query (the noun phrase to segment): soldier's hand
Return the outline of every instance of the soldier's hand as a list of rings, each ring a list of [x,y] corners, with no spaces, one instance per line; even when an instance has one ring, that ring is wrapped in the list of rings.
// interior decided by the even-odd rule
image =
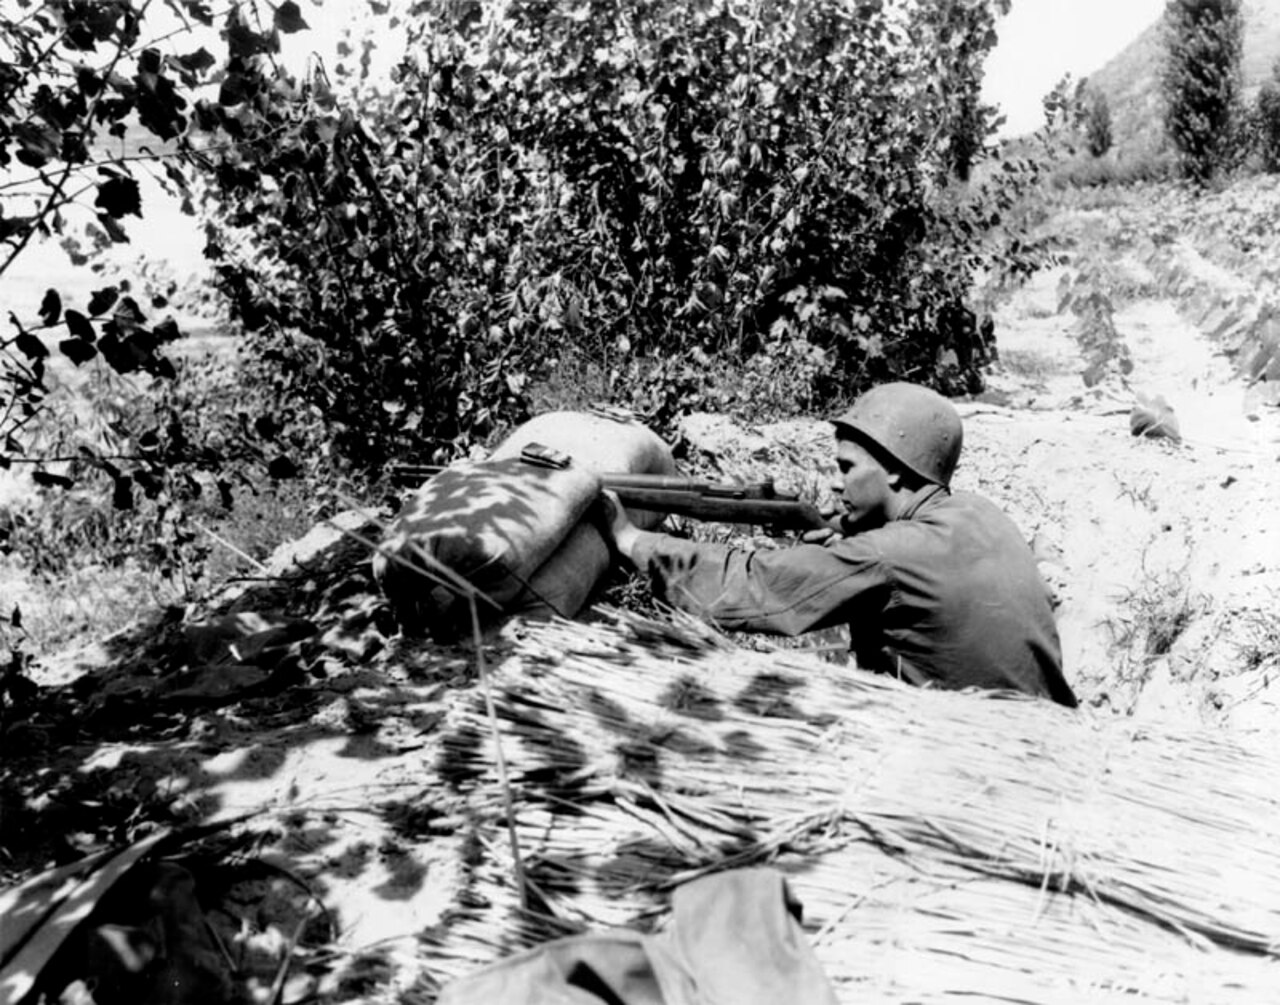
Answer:
[[[801,536],[801,541],[805,543],[824,545],[841,536],[838,531],[833,528],[829,527],[825,528],[814,529],[805,531]]]
[[[805,531],[801,536],[801,540],[805,543],[820,544],[824,545],[845,536],[842,516],[835,510],[822,510],[821,515],[827,522],[828,526]]]
[[[630,559],[632,547],[638,531],[615,492],[606,489],[601,492],[601,503],[604,515],[604,525],[603,529],[612,540],[613,547],[622,557]]]

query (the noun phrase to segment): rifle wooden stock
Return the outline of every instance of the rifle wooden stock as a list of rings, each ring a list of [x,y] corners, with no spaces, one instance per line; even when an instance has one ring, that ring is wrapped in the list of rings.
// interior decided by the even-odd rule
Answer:
[[[822,517],[815,506],[796,497],[777,493],[772,481],[741,483],[716,483],[680,476],[611,473],[600,475],[603,487],[614,492],[625,506],[682,516],[703,521],[757,525],[784,530],[825,529],[836,525]],[[389,469],[390,479],[397,484],[418,484],[443,470],[438,465],[398,464]]]
[[[610,484],[609,476],[603,476],[604,487],[614,491],[625,506],[683,516],[697,520],[739,524],[754,524],[782,530],[804,530],[828,528],[832,526],[821,515],[816,507],[795,497],[775,494],[771,497],[722,490],[752,489],[752,485],[737,486],[696,483],[690,488],[653,488],[629,485],[616,487]]]

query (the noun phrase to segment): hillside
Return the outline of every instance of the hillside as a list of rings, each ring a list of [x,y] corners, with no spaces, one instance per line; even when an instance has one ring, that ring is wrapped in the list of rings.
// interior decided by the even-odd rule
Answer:
[[[1163,22],[1158,20],[1102,68],[1089,76],[1090,83],[1105,94],[1111,107],[1116,148],[1121,157],[1132,158],[1155,152],[1162,144],[1159,86],[1159,70],[1163,49],[1161,35]],[[1244,50],[1242,65],[1245,99],[1250,102],[1280,55],[1280,0],[1247,0],[1243,5],[1245,19]]]

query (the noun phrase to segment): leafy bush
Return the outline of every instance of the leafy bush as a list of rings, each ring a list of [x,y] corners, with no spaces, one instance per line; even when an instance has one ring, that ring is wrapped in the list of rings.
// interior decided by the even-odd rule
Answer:
[[[192,52],[163,51],[198,26],[213,27],[212,13],[198,0],[165,0],[165,5],[189,27],[166,31],[163,39],[149,36],[148,2],[104,0],[97,3],[24,3],[0,19],[0,165],[7,169],[0,215],[0,275],[10,268],[34,241],[58,240],[74,266],[86,265],[97,251],[129,241],[128,220],[146,212],[139,176],[147,175],[193,213],[183,163],[194,155],[186,136],[192,99],[218,61],[208,50],[191,42]],[[145,297],[126,280],[106,282],[83,302],[72,302],[51,286],[38,304],[8,304],[14,335],[0,344],[0,370],[10,395],[0,418],[0,467],[31,463],[37,488],[70,490],[82,477],[96,500],[136,516],[138,499],[182,498],[194,464],[210,473],[220,462],[208,445],[197,442],[203,408],[169,409],[168,417],[149,431],[133,425],[178,392],[163,390],[179,372],[166,350],[183,334],[171,316],[153,316],[168,306],[164,297]],[[121,387],[120,376],[146,390],[123,411],[114,407]],[[248,1],[231,6],[226,31],[233,38],[243,12],[257,9]],[[290,2],[277,8],[277,25],[289,26]],[[73,386],[89,394],[74,401]]]
[[[59,240],[74,264],[84,264],[93,252],[129,241],[128,219],[144,213],[139,174],[146,174],[179,199],[187,188],[181,166],[190,94],[203,83],[217,60],[203,46],[185,54],[163,53],[163,41],[145,35],[147,4],[126,0],[101,0],[93,3],[23,3],[0,16],[0,168],[5,168],[0,215],[0,275],[7,271],[33,241]],[[14,335],[0,344],[0,367],[10,392],[9,406],[0,415],[0,463],[31,459],[25,437],[48,396],[47,375],[60,358],[77,367],[97,361],[116,371],[170,379],[175,371],[163,348],[181,334],[171,317],[155,321],[128,291],[112,286],[95,293],[89,303],[64,304],[58,289],[49,289],[40,304],[8,304]],[[166,5],[190,24],[213,25],[208,6],[195,0],[165,0]]]
[[[1239,0],[1168,0],[1165,13],[1166,52],[1160,81],[1166,104],[1165,128],[1180,158],[1182,175],[1197,184],[1206,183],[1235,156],[1239,117],[1240,67],[1243,26]]]
[[[1072,188],[1095,188],[1155,183],[1172,180],[1177,177],[1177,169],[1171,155],[1164,154],[1116,157],[1114,153],[1109,157],[1105,156],[1098,158],[1079,156],[1067,159],[1053,168],[1048,177],[1049,186],[1057,190]]]
[[[220,217],[211,225],[221,278],[284,409],[313,409],[328,424],[336,452],[372,469],[403,452],[446,459],[526,414],[531,388],[550,378],[562,357],[599,375],[603,390],[662,426],[681,411],[733,398],[735,387],[708,387],[718,367],[764,373],[804,359],[808,404],[896,375],[959,390],[976,387],[984,350],[983,327],[965,305],[976,272],[1027,275],[1043,261],[1043,248],[1000,225],[1037,172],[1028,161],[1006,162],[982,185],[959,186],[951,179],[970,155],[955,146],[989,135],[992,115],[972,101],[982,57],[993,42],[993,4],[912,2],[900,12],[827,0],[778,5],[728,0],[691,5],[673,0],[510,4],[504,14],[473,2],[416,4],[407,53],[388,96],[364,86],[353,104],[318,70],[301,83],[275,70],[248,38],[216,102],[199,107],[196,121],[239,141],[209,176]]]

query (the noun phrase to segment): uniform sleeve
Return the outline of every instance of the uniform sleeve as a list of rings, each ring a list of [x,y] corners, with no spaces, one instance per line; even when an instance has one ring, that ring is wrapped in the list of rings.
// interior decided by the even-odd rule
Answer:
[[[632,555],[637,567],[648,574],[658,595],[672,605],[711,620],[725,629],[794,635],[877,615],[889,603],[890,581],[876,551],[853,536],[830,545],[804,544],[777,550],[740,549],[724,545],[686,541],[657,533],[641,532]]]

